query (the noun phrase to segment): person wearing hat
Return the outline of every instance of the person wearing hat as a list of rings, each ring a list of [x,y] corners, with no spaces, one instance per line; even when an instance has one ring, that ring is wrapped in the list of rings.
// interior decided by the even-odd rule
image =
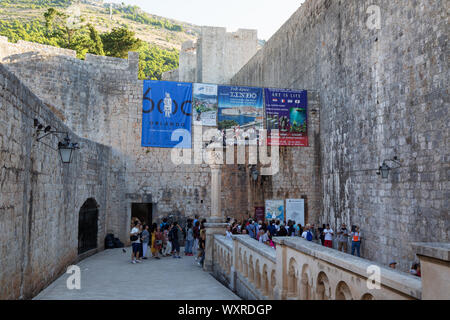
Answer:
[[[393,261],[391,263],[390,261],[389,267],[393,269],[396,269],[397,262]]]

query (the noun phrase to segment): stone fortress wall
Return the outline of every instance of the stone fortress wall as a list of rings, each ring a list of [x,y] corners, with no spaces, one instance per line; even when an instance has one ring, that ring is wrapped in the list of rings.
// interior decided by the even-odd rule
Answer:
[[[308,113],[309,147],[303,148],[280,148],[280,170],[277,175],[259,177],[257,182],[252,181],[247,166],[226,166],[223,172],[222,181],[222,201],[225,205],[222,212],[227,216],[245,217],[249,212],[252,217],[256,207],[265,207],[265,199],[289,199],[306,198],[306,216],[311,221],[317,221],[322,208],[321,200],[320,161],[320,145],[319,141],[320,127],[320,102],[318,92],[314,90],[309,90],[308,97],[309,108]],[[213,83],[225,85],[230,83],[232,78],[259,50],[257,31],[240,29],[236,32],[226,32],[226,28],[210,27],[202,27],[202,32],[197,42],[188,41],[183,44],[180,53],[179,68],[163,74],[163,80],[174,81]],[[286,87],[275,84],[274,87],[281,88],[303,89],[303,87]],[[250,82],[241,84],[253,86]],[[248,208],[244,212],[241,208]]]
[[[114,203],[115,193],[113,186],[125,183],[109,174],[112,158],[111,147],[90,141],[78,136],[59,119],[51,109],[2,64],[0,64],[0,253],[0,299],[32,298],[62,273],[66,271],[67,266],[74,263],[78,256],[78,213],[84,202],[90,198],[94,198],[98,207],[98,250],[103,249],[107,220],[111,208],[120,204]],[[62,165],[58,152],[37,141],[34,128],[34,119],[59,131],[67,131],[73,142],[79,142],[82,148],[82,152],[75,152],[73,162],[69,165]],[[51,136],[41,141],[55,148],[62,137]]]
[[[229,84],[232,77],[255,55],[259,48],[257,34],[257,30],[240,29],[235,32],[227,32],[226,28],[218,27],[207,27],[202,27],[200,36],[195,43],[191,41],[184,42],[180,53],[179,69],[174,70],[163,74],[163,80],[171,81],[194,82],[220,84]]]
[[[114,201],[108,203],[107,231],[115,234],[124,242],[128,242],[128,235],[132,203],[152,203],[153,221],[159,221],[163,216],[174,215],[174,219],[184,220],[189,216],[196,214],[207,216],[210,210],[210,168],[206,165],[187,165],[177,166],[171,162],[171,150],[159,148],[141,148],[143,82],[137,80],[138,64],[138,55],[131,52],[128,60],[87,55],[85,60],[78,60],[74,51],[21,41],[15,44],[2,37],[0,41],[0,61],[33,91],[57,117],[81,137],[112,147],[112,159],[109,174],[116,180],[124,183],[112,185]],[[247,196],[245,192],[250,174],[248,173],[242,178],[236,178],[236,174],[232,174],[233,179],[226,179],[228,172],[242,172],[237,165],[228,168],[224,175],[224,188],[227,192],[224,209],[228,215],[240,214],[247,216]],[[249,170],[245,166],[244,173]]]
[[[307,197],[307,218],[312,223],[331,223],[334,229],[341,221],[361,225],[364,233],[363,256],[384,264],[395,258],[404,271],[415,258],[409,243],[419,241],[448,242],[448,134],[447,126],[448,108],[445,54],[446,36],[440,33],[446,25],[441,2],[425,5],[425,0],[409,4],[406,11],[387,1],[380,3],[384,23],[395,27],[369,30],[365,27],[367,2],[318,0],[306,2],[258,53],[252,31],[241,33],[252,42],[242,53],[254,52],[247,58],[227,60],[219,56],[225,47],[234,47],[225,43],[223,28],[204,28],[203,37],[197,44],[185,44],[180,55],[180,69],[171,73],[174,80],[299,89],[309,89],[309,128],[310,148],[280,148],[280,173],[273,177],[260,177],[253,183],[248,165],[225,166],[222,177],[222,205],[224,215],[243,217],[254,214],[254,206],[263,206],[266,199]],[[4,210],[3,226],[8,242],[27,233],[19,251],[11,250],[2,242],[2,257],[8,257],[1,280],[7,282],[9,298],[29,297],[48,283],[76,257],[77,217],[84,200],[92,197],[96,199],[100,212],[99,249],[103,246],[104,232],[112,232],[127,243],[132,203],[153,203],[153,220],[172,213],[177,219],[196,214],[207,216],[210,210],[210,168],[206,165],[175,166],[170,159],[171,149],[141,148],[143,83],[137,80],[138,56],[132,52],[127,60],[88,55],[84,61],[76,59],[73,51],[24,42],[13,44],[0,37],[0,61],[4,76],[18,80],[4,82],[13,97],[32,91],[50,125],[66,125],[87,146],[78,152],[70,170],[62,169],[60,162],[42,147],[36,147],[37,163],[41,162],[48,175],[43,186],[31,179],[38,170],[32,170],[29,163],[35,158],[27,158],[19,146],[6,148],[6,141],[27,141],[30,146],[33,139],[23,137],[32,128],[32,117],[28,118],[22,129],[12,128],[11,116],[1,111],[7,139],[3,139],[1,149],[11,167],[2,167],[2,198],[0,210]],[[384,181],[372,171],[366,172],[361,169],[377,169],[383,160],[398,155],[405,167],[391,173],[390,180]],[[69,232],[69,240],[63,249],[55,246],[57,238],[53,230]],[[235,71],[229,73],[224,66],[243,66],[255,52],[254,57],[231,79]],[[26,102],[3,104],[10,113]],[[18,157],[22,155],[28,168],[8,170],[20,164]],[[67,192],[68,206],[60,193],[52,193],[53,187]],[[47,218],[48,211],[60,214],[56,220]],[[35,234],[34,224],[41,225],[40,234]],[[19,172],[26,176],[18,186]],[[6,226],[16,220],[18,227]],[[427,21],[433,21],[435,26],[428,27]],[[10,187],[14,195],[5,195]],[[226,41],[239,37],[239,32]],[[395,17],[403,23],[394,23]],[[40,256],[30,260],[32,254]]]
[[[320,92],[320,160],[323,210],[320,214],[319,223],[330,223],[334,231],[342,223],[361,226],[363,235],[362,256],[385,265],[396,259],[401,270],[408,270],[416,259],[411,242],[449,242],[449,141],[448,60],[446,56],[448,37],[444,32],[448,27],[448,4],[444,1],[409,1],[402,4],[390,1],[349,1],[309,0],[304,3],[254,57],[232,79],[233,84],[240,85],[312,88]],[[402,162],[402,168],[392,171],[388,180],[383,180],[371,169],[378,169],[384,159],[391,159],[397,155]],[[370,29],[365,25],[370,15],[365,13],[370,5],[378,5],[381,10],[381,30]]]

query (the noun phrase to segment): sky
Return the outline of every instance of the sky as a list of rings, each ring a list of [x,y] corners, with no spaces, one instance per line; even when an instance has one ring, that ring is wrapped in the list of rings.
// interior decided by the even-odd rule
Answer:
[[[289,18],[302,4],[304,0],[210,0],[105,0],[104,2],[124,3],[128,5],[137,5],[149,13],[202,26],[207,26],[226,27],[228,32],[236,31],[239,28],[258,30],[258,38],[264,40],[268,40]]]

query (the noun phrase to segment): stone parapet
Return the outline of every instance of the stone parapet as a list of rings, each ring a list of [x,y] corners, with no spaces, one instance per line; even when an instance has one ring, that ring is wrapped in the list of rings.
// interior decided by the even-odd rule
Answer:
[[[221,235],[214,235],[213,273],[216,278],[238,294],[241,298],[253,300],[267,299],[288,300],[413,300],[422,299],[422,281],[418,277],[382,266],[370,261],[347,254],[298,238],[287,237],[283,238],[273,238],[276,245],[276,250],[245,235],[234,235],[232,241]]]
[[[422,291],[422,298],[425,300],[450,300],[450,243],[413,243],[412,245],[416,252],[420,260],[422,283],[423,284]]]

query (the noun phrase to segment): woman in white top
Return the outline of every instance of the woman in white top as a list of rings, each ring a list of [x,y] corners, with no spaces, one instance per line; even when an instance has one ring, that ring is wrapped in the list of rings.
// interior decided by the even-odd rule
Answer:
[[[227,226],[226,234],[226,238],[231,240],[232,239],[232,235],[231,228],[230,226]]]

